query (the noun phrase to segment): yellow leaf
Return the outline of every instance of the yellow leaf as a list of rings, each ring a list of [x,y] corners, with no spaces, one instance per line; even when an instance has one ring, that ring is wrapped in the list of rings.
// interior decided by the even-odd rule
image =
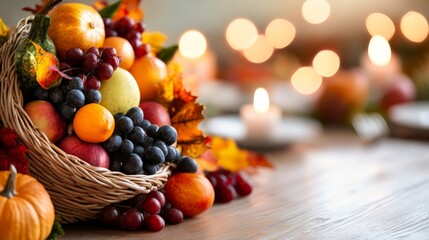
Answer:
[[[36,50],[34,55],[32,55],[31,59],[32,65],[34,68],[35,77],[37,81],[43,89],[48,89],[59,85],[61,81],[61,75],[56,71],[59,64],[59,61],[56,55],[46,51],[42,48],[36,43],[30,40],[34,46]]]
[[[1,18],[0,19],[0,46],[4,45],[2,44],[5,43],[8,39],[9,29],[6,24],[5,24]]]
[[[212,147],[211,149],[214,157],[217,159],[217,163],[224,168],[230,171],[237,171],[241,169],[244,169],[248,167],[247,156],[248,156],[246,151],[243,151],[238,148],[234,140],[228,139],[224,139],[217,137],[212,137]]]
[[[199,140],[195,140],[188,142],[180,142],[180,144],[178,146],[182,154],[182,155],[186,155],[189,156],[193,158],[197,158],[207,150],[207,144],[204,138]]]
[[[167,36],[164,34],[160,32],[149,32],[145,31],[142,35],[142,42],[151,46],[152,52],[156,55],[163,47],[167,39]]]
[[[240,149],[236,144],[234,140],[229,139],[225,139],[218,137],[211,137],[211,148],[209,151],[211,155],[216,161],[219,166],[227,170],[235,172],[240,170],[244,170],[253,167],[268,167],[272,168],[272,164],[266,160],[265,156],[249,151]],[[211,170],[206,169],[210,172]],[[207,154],[204,158],[206,158]]]
[[[0,19],[0,37],[4,37],[8,35],[9,30],[7,26],[3,21],[1,17]]]

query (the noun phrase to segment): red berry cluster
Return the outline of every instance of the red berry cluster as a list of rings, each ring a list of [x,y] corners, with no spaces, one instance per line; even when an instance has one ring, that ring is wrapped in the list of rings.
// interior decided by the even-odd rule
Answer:
[[[105,29],[106,37],[117,36],[127,39],[130,43],[134,50],[135,54],[137,58],[144,56],[150,52],[150,44],[142,44],[142,34],[145,30],[145,25],[141,22],[136,22],[132,19],[126,16],[116,21],[113,21],[109,18],[103,18]]]
[[[178,224],[182,222],[184,218],[183,214],[180,210],[173,208],[169,202],[165,198],[164,194],[159,191],[153,191],[146,195],[140,194],[118,205],[110,205],[103,208],[99,215],[99,218],[104,225],[117,227],[123,230],[146,230],[155,232],[163,229],[166,223],[171,224]]]
[[[235,199],[239,196],[245,196],[249,195],[252,191],[252,187],[250,183],[245,179],[241,173],[237,172],[231,172],[224,169],[218,171],[210,172],[205,172],[205,175],[212,185],[215,190],[215,203],[226,203],[231,201]]]

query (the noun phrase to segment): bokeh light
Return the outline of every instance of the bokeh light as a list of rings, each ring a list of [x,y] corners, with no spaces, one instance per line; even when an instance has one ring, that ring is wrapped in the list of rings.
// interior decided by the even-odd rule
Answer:
[[[298,92],[302,94],[311,94],[317,91],[320,87],[322,83],[323,78],[311,67],[301,67],[293,74],[291,79],[291,83],[294,89]]]
[[[226,33],[226,38],[228,43],[233,49],[237,50],[241,50],[249,47],[256,42],[258,36],[258,32],[256,27],[250,20],[242,18],[237,18],[230,23],[227,28]]]
[[[308,0],[306,1],[305,1],[302,7],[302,15],[304,19],[308,22],[312,24],[318,24],[322,23],[327,20],[328,16],[329,18],[331,8],[329,3],[325,0]]]
[[[428,23],[425,17],[419,13],[414,11],[409,11],[411,12],[408,12],[402,17],[400,25],[401,30],[404,36],[410,41],[418,43],[423,41],[427,38],[429,30]]]
[[[383,37],[379,35],[374,35],[371,39],[369,43],[368,50],[368,54],[369,58],[374,65],[379,66],[385,66],[389,64],[391,57],[391,49],[389,44],[387,40]]]
[[[296,32],[295,26],[290,22],[286,20],[282,19],[276,19],[271,22],[270,22],[265,31],[265,35],[266,37],[268,42],[275,48],[280,49],[285,47],[289,45],[293,40],[295,36]]]
[[[188,30],[180,37],[179,44],[179,50],[182,55],[188,58],[197,58],[203,55],[205,52],[207,48],[207,43],[206,39],[202,33],[198,31],[194,30]]]
[[[323,50],[316,54],[316,55],[313,60],[312,64],[315,71],[320,75],[324,77],[330,77],[334,75],[339,69],[340,65],[340,59],[338,55],[338,54],[333,51],[329,50]]]
[[[243,50],[243,53],[246,59],[253,63],[262,63],[268,60],[272,55],[274,51],[274,47],[270,45],[266,39],[266,37],[260,34],[257,38],[256,42],[251,46],[250,47]]]
[[[371,36],[380,35],[389,40],[391,39],[395,32],[395,26],[393,22],[387,15],[380,13],[376,12],[369,15],[366,20],[366,27],[368,31]]]
[[[269,96],[267,91],[263,88],[257,88],[254,93],[254,97],[253,104],[254,110],[258,113],[264,113],[268,112],[270,105]]]

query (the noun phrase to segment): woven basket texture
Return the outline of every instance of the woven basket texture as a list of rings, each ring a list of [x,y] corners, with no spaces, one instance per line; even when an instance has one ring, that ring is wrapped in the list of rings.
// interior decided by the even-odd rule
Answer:
[[[70,223],[95,219],[102,208],[110,204],[120,202],[141,193],[145,194],[153,190],[159,189],[166,183],[171,172],[170,165],[164,165],[155,175],[128,175],[103,168],[91,166],[82,160],[61,150],[48,140],[45,134],[35,127],[23,109],[23,97],[15,71],[14,58],[14,53],[17,46],[28,35],[33,17],[31,16],[21,20],[7,42],[0,49],[0,121],[3,126],[13,129],[19,136],[20,141],[28,147],[27,155],[30,161],[30,174],[44,185],[51,197],[56,213],[60,218],[60,223]]]

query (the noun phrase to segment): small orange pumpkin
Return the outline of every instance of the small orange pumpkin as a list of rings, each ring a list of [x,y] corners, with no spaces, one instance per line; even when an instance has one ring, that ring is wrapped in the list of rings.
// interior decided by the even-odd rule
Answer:
[[[34,178],[28,175],[17,173],[16,169],[12,164],[10,171],[0,171],[0,189],[4,189],[0,193],[0,224],[1,228],[0,235],[0,239],[10,240],[18,239],[22,240],[27,239],[46,239],[51,232],[55,217],[54,208],[49,195],[41,183]]]

